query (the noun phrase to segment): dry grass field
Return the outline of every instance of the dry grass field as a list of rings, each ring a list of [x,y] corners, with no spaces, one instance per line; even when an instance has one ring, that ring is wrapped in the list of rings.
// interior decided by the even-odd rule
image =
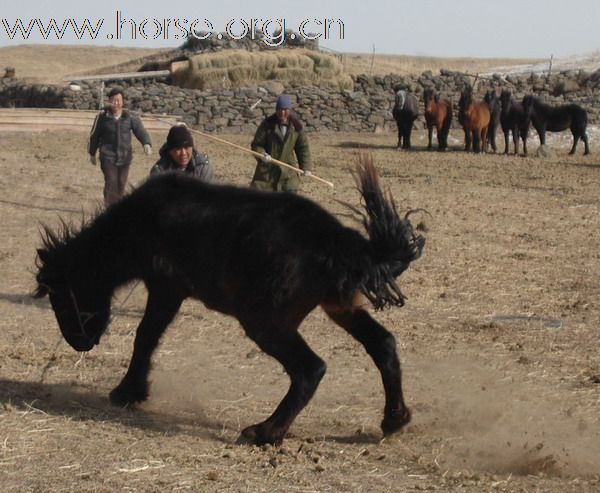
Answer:
[[[436,74],[442,69],[471,73],[486,73],[498,67],[540,63],[540,60],[532,59],[488,58],[450,58],[421,56],[369,54],[355,54],[350,53],[342,55],[343,66],[348,74],[355,75],[363,74],[382,75],[393,73],[404,75],[413,74],[420,74],[428,70]]]
[[[85,131],[0,132],[0,213],[4,222],[0,255],[0,480],[3,492],[358,492],[596,492],[600,490],[600,357],[598,353],[600,244],[600,168],[597,139],[592,139],[592,156],[567,156],[568,141],[550,140],[557,158],[469,155],[460,151],[457,134],[448,153],[426,152],[424,131],[416,132],[414,152],[396,151],[394,134],[310,134],[316,173],[336,185],[334,190],[306,180],[302,193],[357,228],[339,199],[358,206],[358,194],[348,171],[359,148],[372,152],[381,176],[402,209],[422,207],[430,213],[421,217],[429,227],[424,255],[399,281],[408,299],[406,307],[373,314],[396,335],[403,367],[406,400],[413,412],[413,422],[398,434],[383,440],[378,427],[384,400],[378,373],[361,348],[317,310],[303,323],[302,334],[328,364],[328,371],[313,401],[298,417],[282,447],[235,445],[241,428],[269,415],[288,385],[281,368],[246,339],[236,321],[210,311],[197,302],[187,301],[162,341],[153,363],[151,398],[135,410],[111,407],[106,394],[120,381],[130,357],[135,329],[143,312],[145,289],[131,285],[116,293],[113,306],[116,317],[100,345],[87,354],[76,354],[62,339],[48,301],[31,299],[40,224],[59,225],[59,217],[77,223],[100,207],[102,180],[100,170],[87,162]],[[220,181],[246,186],[253,171],[252,157],[198,137],[196,143],[212,157]],[[153,160],[136,147],[131,176],[134,185],[145,178]],[[252,135],[220,135],[240,145],[248,146]],[[156,147],[166,133],[152,132]]]

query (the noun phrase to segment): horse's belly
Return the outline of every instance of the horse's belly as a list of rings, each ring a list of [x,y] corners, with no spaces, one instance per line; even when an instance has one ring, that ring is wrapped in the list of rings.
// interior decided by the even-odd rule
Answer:
[[[569,127],[569,123],[564,123],[560,124],[556,124],[552,125],[548,124],[546,130],[552,132],[560,132],[568,129]]]

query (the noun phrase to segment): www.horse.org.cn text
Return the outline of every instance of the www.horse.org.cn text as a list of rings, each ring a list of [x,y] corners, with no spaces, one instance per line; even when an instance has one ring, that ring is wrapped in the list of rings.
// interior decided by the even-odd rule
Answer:
[[[5,18],[1,19],[0,37],[5,35],[12,40],[29,40],[34,38],[61,40],[73,39],[84,40],[96,40],[101,39],[129,41],[134,40],[183,40],[194,38],[201,40],[212,39],[227,39],[240,40],[246,38],[260,41],[269,46],[280,46],[288,39],[295,40],[310,40],[345,39],[345,24],[340,18],[307,18],[295,23],[289,22],[284,18],[233,18],[227,21],[222,29],[216,29],[214,23],[205,18],[149,18],[137,19],[125,16],[122,11],[116,11],[111,23],[104,18],[90,19],[65,18],[67,19],[18,18],[12,20]]]

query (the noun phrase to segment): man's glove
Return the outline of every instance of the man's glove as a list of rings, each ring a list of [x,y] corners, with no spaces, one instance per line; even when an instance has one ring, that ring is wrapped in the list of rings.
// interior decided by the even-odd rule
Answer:
[[[265,152],[262,158],[261,159],[264,163],[268,163],[271,162],[272,158],[269,154]]]
[[[97,163],[96,157],[95,154],[90,154],[89,156],[89,160],[92,165],[96,165]]]
[[[144,144],[143,149],[145,155],[150,156],[152,152],[152,148],[150,144]]]

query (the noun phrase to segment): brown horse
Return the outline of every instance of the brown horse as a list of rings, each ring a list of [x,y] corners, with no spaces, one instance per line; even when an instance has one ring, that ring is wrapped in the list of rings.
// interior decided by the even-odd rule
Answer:
[[[459,110],[458,119],[465,132],[465,151],[471,151],[471,143],[474,152],[485,152],[487,149],[487,134],[491,116],[489,107],[484,101],[476,102],[473,99],[472,88],[467,88],[461,92],[461,96],[458,104]]]
[[[423,96],[424,102],[424,114],[428,131],[428,150],[432,150],[432,139],[433,129],[435,125],[438,142],[438,150],[442,151],[447,149],[448,145],[448,136],[453,114],[452,109],[452,104],[446,99],[440,100],[439,95],[434,94],[433,90],[428,88],[424,90]]]

